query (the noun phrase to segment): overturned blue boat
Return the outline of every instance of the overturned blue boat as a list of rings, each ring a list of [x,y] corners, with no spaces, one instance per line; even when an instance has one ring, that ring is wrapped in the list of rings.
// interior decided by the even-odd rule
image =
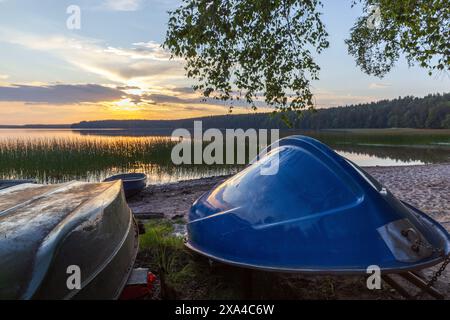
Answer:
[[[397,199],[384,187],[355,164],[339,155],[319,141],[303,136],[292,136],[280,140],[277,144],[270,147],[258,161],[204,195],[194,203],[189,214],[187,247],[214,260],[238,266],[273,271],[325,273],[366,273],[368,266],[377,265],[383,272],[402,272],[425,268],[441,262],[450,251],[450,236],[441,225],[417,209]]]
[[[147,175],[142,173],[130,173],[126,174],[120,174],[109,177],[102,182],[109,182],[121,180],[123,184],[124,191],[127,198],[130,198],[139,193],[146,187],[147,183]]]
[[[28,179],[30,180],[0,180],[0,190],[16,186],[21,184],[25,184],[29,183],[33,184],[37,183],[36,180],[32,179]]]

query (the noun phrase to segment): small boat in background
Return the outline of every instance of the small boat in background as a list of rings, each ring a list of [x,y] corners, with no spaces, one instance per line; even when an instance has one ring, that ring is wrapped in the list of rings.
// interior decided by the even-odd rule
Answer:
[[[450,253],[450,235],[441,225],[419,210],[401,201],[362,169],[317,140],[302,136],[292,136],[277,141],[258,161],[199,198],[193,205],[189,213],[187,247],[214,260],[233,265],[261,270],[330,274],[343,273],[366,274],[368,266],[377,265],[384,273],[398,273],[421,269],[438,264]]]
[[[130,209],[125,200],[122,184],[118,181],[107,183],[94,183],[72,182],[56,185],[23,184],[0,191],[0,300],[33,299],[43,300],[78,299],[115,299],[119,297],[131,273],[138,249],[138,230]],[[77,288],[77,276],[81,288]]]
[[[31,179],[27,180],[0,180],[0,190],[4,189],[18,185],[23,184],[30,184],[28,183],[34,184],[38,181]]]
[[[139,193],[146,187],[147,183],[147,175],[142,173],[128,173],[126,174],[120,174],[112,176],[104,180],[104,182],[108,182],[121,180],[123,182],[123,186],[125,193],[125,197],[129,198]]]

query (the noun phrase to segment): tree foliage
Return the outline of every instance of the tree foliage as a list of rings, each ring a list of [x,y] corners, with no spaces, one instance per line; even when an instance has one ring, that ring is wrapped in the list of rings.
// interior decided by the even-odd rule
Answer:
[[[450,4],[447,0],[357,0],[353,4],[362,2],[364,13],[356,22],[351,31],[350,38],[346,41],[349,53],[355,57],[357,63],[365,73],[381,77],[390,71],[401,55],[405,56],[410,66],[416,63],[429,70],[430,75],[435,71],[450,71]]]
[[[305,113],[303,117],[298,121],[298,126],[305,129],[356,128],[410,128],[433,129],[440,129],[447,128],[446,117],[450,115],[450,94],[434,94],[421,98],[409,96],[390,100],[385,100],[363,104],[327,109],[321,109],[316,112],[310,113]]]
[[[165,45],[173,54],[186,60],[186,69],[188,77],[195,78],[198,82],[194,88],[203,92],[204,96],[224,100],[243,99],[255,108],[255,101],[262,99],[268,104],[280,110],[296,110],[312,107],[314,103],[310,87],[311,81],[318,78],[319,67],[313,57],[314,52],[319,52],[328,47],[327,35],[318,10],[321,5],[319,0],[254,0],[250,1],[236,0],[183,0],[183,5],[171,13]]]
[[[320,10],[322,6],[320,0],[184,0],[179,8],[170,13],[167,36],[164,45],[175,56],[185,59],[187,76],[197,81],[194,89],[201,91],[204,96],[224,100],[243,99],[256,109],[256,101],[262,100],[277,111],[298,111],[315,106],[310,82],[317,79],[320,68],[313,57],[329,46],[328,35],[321,18]],[[417,63],[431,72],[435,70],[450,70],[450,56],[449,5],[447,0],[353,0],[353,4],[362,3],[363,14],[355,23],[347,43],[349,53],[355,57],[357,63],[365,73],[381,77],[390,71],[400,56],[404,54],[410,64]]]

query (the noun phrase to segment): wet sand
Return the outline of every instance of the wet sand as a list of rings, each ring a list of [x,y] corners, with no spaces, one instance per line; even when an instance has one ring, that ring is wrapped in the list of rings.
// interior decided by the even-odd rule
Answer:
[[[434,165],[386,167],[369,167],[363,168],[396,195],[400,199],[409,203],[423,211],[441,223],[450,231],[450,164],[436,164]],[[172,219],[185,217],[191,204],[202,194],[228,177],[214,177],[162,185],[150,185],[138,196],[131,200],[129,204],[134,213],[145,218],[163,218]],[[401,297],[389,290],[382,290],[387,294],[381,295],[367,295],[367,289],[361,291],[345,292],[337,298],[383,298],[392,299]],[[450,265],[435,286],[445,295],[446,299],[450,299]],[[429,278],[437,267],[424,270],[424,275]],[[345,282],[350,280],[342,280],[344,282],[336,284],[345,286]],[[320,277],[315,280],[320,281]]]

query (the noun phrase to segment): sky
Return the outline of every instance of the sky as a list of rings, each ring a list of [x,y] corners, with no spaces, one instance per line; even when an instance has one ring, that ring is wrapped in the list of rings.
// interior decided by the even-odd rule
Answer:
[[[170,54],[161,48],[166,32],[169,11],[174,9],[180,4],[179,0],[0,0],[0,124],[64,124],[87,120],[114,119],[175,119],[228,113],[229,105],[221,102],[204,102],[191,88],[193,81],[185,77],[182,60],[170,59]],[[450,91],[450,77],[445,74],[429,76],[426,70],[416,67],[409,67],[403,57],[389,74],[382,79],[364,74],[356,65],[353,57],[349,56],[344,42],[354,22],[361,12],[359,8],[351,8],[351,0],[323,0],[323,20],[330,35],[330,47],[316,58],[321,68],[320,79],[312,84],[317,106],[322,108],[374,101],[409,95],[419,96]],[[80,29],[69,29],[66,24],[71,15],[67,10],[73,4],[81,9]],[[247,106],[237,106],[234,112],[251,112]],[[263,106],[259,111],[268,111]]]

